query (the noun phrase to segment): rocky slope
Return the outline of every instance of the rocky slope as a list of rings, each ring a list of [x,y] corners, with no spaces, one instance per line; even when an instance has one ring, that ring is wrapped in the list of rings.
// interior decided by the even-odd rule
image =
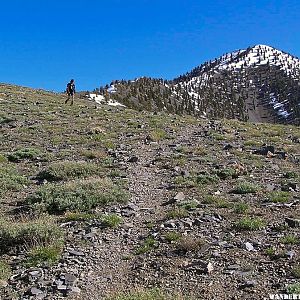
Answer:
[[[115,81],[110,85],[97,91],[107,98],[111,98],[133,108],[191,114],[196,115],[205,115],[211,117],[220,117],[235,118],[246,121],[299,124],[300,87],[299,89],[300,60],[291,55],[265,45],[257,45],[244,50],[240,50],[225,54],[221,57],[205,63],[197,67],[190,72],[171,81],[167,81],[162,79],[140,78],[133,81]]]
[[[1,189],[0,254],[0,299],[127,299],[123,293],[138,290],[142,293],[157,287],[165,295],[163,299],[262,299],[270,294],[298,292],[300,287],[299,236],[300,219],[299,202],[299,176],[300,128],[289,125],[252,124],[237,121],[200,119],[172,114],[139,112],[124,108],[101,105],[79,98],[73,107],[65,105],[63,95],[6,85],[0,85],[0,127],[1,131],[0,166]],[[61,240],[60,244],[48,238],[48,229],[42,226],[51,224],[51,233]],[[27,233],[19,237],[18,232]]]

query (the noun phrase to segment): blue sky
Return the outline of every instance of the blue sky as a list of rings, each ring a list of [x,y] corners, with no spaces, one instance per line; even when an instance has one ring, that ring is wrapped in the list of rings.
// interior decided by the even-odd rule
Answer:
[[[78,90],[91,90],[114,79],[131,79],[141,76],[161,77],[171,79],[190,70],[200,64],[228,52],[257,44],[266,44],[300,57],[300,0],[294,0],[221,0],[97,0],[10,0],[1,2],[0,31],[0,82],[10,83],[56,91],[63,91],[67,82],[71,77],[76,80]]]

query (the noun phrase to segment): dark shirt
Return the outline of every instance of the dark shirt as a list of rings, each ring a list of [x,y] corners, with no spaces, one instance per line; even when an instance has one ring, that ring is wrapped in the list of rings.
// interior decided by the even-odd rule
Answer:
[[[68,83],[67,86],[67,93],[70,94],[75,94],[75,84],[73,83]]]

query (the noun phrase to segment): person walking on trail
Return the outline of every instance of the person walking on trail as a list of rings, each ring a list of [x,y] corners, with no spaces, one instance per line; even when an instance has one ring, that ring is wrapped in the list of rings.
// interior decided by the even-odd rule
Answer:
[[[70,99],[71,97],[71,104],[72,106],[74,102],[75,88],[75,83],[74,79],[71,79],[69,83],[67,85],[66,92],[68,96],[68,97],[65,102],[65,105]]]

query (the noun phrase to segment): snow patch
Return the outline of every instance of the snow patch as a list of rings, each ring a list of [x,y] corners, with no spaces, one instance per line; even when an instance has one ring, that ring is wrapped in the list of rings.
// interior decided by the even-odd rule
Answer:
[[[118,102],[111,99],[110,99],[107,104],[111,106],[116,106],[114,107],[118,106],[122,107],[126,107],[126,106]]]
[[[95,101],[96,103],[101,104],[101,103],[105,102],[105,97],[103,95],[93,94],[89,94],[89,99]]]
[[[116,93],[117,91],[116,87],[113,85],[111,85],[107,90],[108,93]]]
[[[291,115],[285,108],[283,103],[279,102],[274,93],[270,93],[270,99],[269,104],[271,104],[278,115],[286,119],[287,118]]]

